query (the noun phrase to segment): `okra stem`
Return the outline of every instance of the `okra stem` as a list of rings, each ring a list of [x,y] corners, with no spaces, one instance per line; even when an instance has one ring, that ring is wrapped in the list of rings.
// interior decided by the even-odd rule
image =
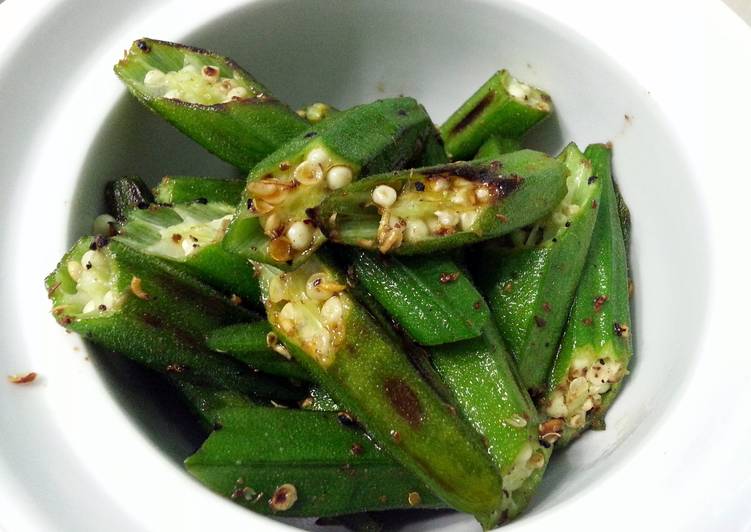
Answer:
[[[234,205],[239,201],[245,185],[244,180],[236,179],[223,179],[207,177],[181,176],[164,176],[154,190],[155,202],[162,204],[176,204],[196,202],[219,202]]]

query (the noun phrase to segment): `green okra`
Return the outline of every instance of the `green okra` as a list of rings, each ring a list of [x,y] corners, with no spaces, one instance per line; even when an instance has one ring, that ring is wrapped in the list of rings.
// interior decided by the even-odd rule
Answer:
[[[234,205],[218,202],[196,202],[187,204],[163,205],[151,204],[149,208],[132,210],[127,220],[115,239],[147,255],[158,257],[171,262],[224,293],[233,294],[251,305],[259,305],[260,295],[257,281],[252,265],[245,259],[224,250],[221,244],[223,232],[235,212]]]
[[[309,395],[301,403],[301,408],[307,410],[330,412],[338,412],[342,410],[333,398],[326,390],[319,386],[313,384],[309,391]]]
[[[206,342],[209,348],[215,351],[227,354],[253,368],[268,374],[307,382],[310,378],[306,371],[290,358],[291,356],[284,346],[278,342],[267,321],[257,321],[250,323],[244,323],[231,325],[217,329],[209,333]]]
[[[614,191],[610,165],[610,149],[604,145],[590,145],[584,153],[592,161],[593,171],[603,185],[599,211],[586,261],[565,332],[548,383],[548,389],[541,408],[562,437],[560,444],[565,444],[588,427],[603,429],[605,413],[614,400],[628,372],[628,364],[632,354],[631,327],[626,250],[619,214],[619,205]]]
[[[535,397],[544,391],[547,376],[551,367],[582,270],[596,217],[601,188],[599,180],[593,177],[591,164],[573,143],[560,154],[560,159],[569,170],[566,195],[552,213],[529,227],[516,231],[504,239],[487,243],[478,254],[481,258],[476,264],[476,277],[485,295],[501,335],[515,358],[520,375],[527,388]]]
[[[297,110],[297,114],[311,124],[315,125],[330,117],[340,113],[341,111],[325,103],[317,102]]]
[[[419,257],[387,258],[363,251],[355,251],[353,255],[353,269],[359,283],[376,299],[407,334],[416,342],[423,345],[438,345],[479,336],[489,318],[489,310],[481,295],[455,262],[445,255]]]
[[[214,432],[197,452],[186,460],[185,464],[189,472],[212,490],[256,512],[284,517],[323,517],[366,511],[416,507],[429,508],[445,507],[443,503],[426,488],[424,484],[381,450],[357,428],[344,426],[333,413],[261,407],[226,408],[217,415],[222,429]]]
[[[216,291],[162,260],[141,253],[115,240],[83,237],[67,252],[55,270],[45,280],[49,296],[53,303],[53,315],[61,325],[106,348],[128,357],[156,371],[169,375],[178,375],[187,381],[244,393],[250,396],[272,398],[278,400],[295,400],[301,395],[300,391],[279,380],[253,373],[249,368],[203,346],[205,335],[217,327],[255,319],[255,314],[232,303]]]
[[[526,131],[552,113],[552,102],[548,94],[514,78],[505,69],[496,73],[447,119],[440,129],[446,151],[452,160],[470,160],[490,135],[512,138],[520,138]]]
[[[125,56],[115,67],[115,71],[133,95],[143,104],[218,157],[247,172],[259,161],[296,135],[306,130],[309,124],[288,107],[271,96],[268,90],[232,60],[208,51],[179,44],[144,38],[135,41]]]
[[[424,482],[437,495],[454,508],[472,514],[487,528],[499,519],[502,500],[500,476],[475,431],[456,415],[422,377],[396,342],[350,294],[341,273],[324,261],[320,253],[293,272],[284,272],[267,265],[261,265],[261,287],[268,318],[281,340],[293,356],[311,375],[316,382],[332,394],[337,403],[347,410],[395,459]]]
[[[492,135],[481,145],[474,157],[474,159],[492,159],[507,153],[522,150],[521,143],[518,139],[501,137],[496,135]]]
[[[479,433],[484,435],[491,456],[500,470],[503,481],[504,504],[502,522],[511,519],[523,511],[536,489],[547,466],[550,453],[550,446],[539,440],[537,411],[516,372],[511,356],[505,348],[499,334],[492,323],[488,323],[481,337],[445,345],[432,347],[430,351],[433,364],[453,395],[456,403],[463,414]]]
[[[394,172],[368,177],[330,194],[316,210],[316,218],[328,238],[334,242],[395,254],[422,254],[454,248],[503,235],[545,216],[559,203],[566,193],[565,164],[542,153],[530,150],[522,150],[500,156],[496,160],[454,163],[440,166]]]
[[[107,212],[113,216],[118,222],[122,223],[126,221],[128,213],[137,208],[145,208],[150,205],[155,201],[153,194],[149,188],[142,179],[136,176],[125,176],[108,182],[105,188],[105,201]]]
[[[422,167],[440,165],[448,163],[449,159],[444,149],[443,140],[440,135],[440,132],[433,126],[426,139],[422,156],[416,165]]]
[[[422,144],[431,127],[430,119],[421,105],[411,98],[393,98],[355,107],[328,118],[306,133],[297,137],[259,163],[250,174],[243,200],[224,240],[225,248],[246,258],[274,265],[285,270],[303,263],[326,239],[310,217],[310,212],[330,191],[340,189],[359,177],[407,166],[419,156]]]
[[[181,395],[189,407],[196,415],[202,427],[209,432],[220,427],[219,420],[219,415],[222,411],[230,408],[249,407],[255,406],[249,397],[239,392],[218,389],[192,383],[179,378],[179,376],[173,376],[172,383]]]
[[[176,204],[196,202],[219,202],[234,205],[239,201],[245,185],[244,180],[236,179],[223,179],[207,177],[181,176],[164,176],[154,191],[155,202],[162,204]]]

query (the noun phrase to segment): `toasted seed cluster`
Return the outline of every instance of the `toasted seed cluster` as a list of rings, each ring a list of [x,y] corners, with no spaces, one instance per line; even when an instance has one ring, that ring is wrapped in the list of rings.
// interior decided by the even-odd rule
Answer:
[[[151,96],[180,100],[187,103],[205,105],[215,105],[248,98],[254,96],[240,76],[235,72],[231,78],[222,76],[220,67],[215,65],[203,65],[186,56],[184,65],[180,70],[164,72],[158,69],[152,69],[146,72],[143,81],[144,88]]]
[[[92,314],[104,312],[116,308],[120,301],[121,297],[115,286],[116,274],[112,260],[104,250],[87,250],[82,256],[80,260],[71,260],[67,262],[66,267],[67,273],[76,284],[74,293],[65,293],[64,300],[66,314]]]
[[[338,161],[321,146],[312,146],[299,160],[282,162],[277,170],[268,174],[261,179],[249,183],[246,190],[249,200],[248,204],[253,214],[259,217],[265,233],[270,239],[268,250],[270,256],[276,261],[285,262],[291,260],[307,251],[323,240],[323,234],[306,212],[307,208],[316,206],[328,191],[341,188],[352,182],[356,172],[351,165]]]
[[[504,472],[503,477],[504,505],[508,508],[513,508],[514,504],[512,496],[514,491],[520,488],[531,475],[537,470],[545,466],[546,458],[541,446],[536,442],[530,442],[528,441],[523,444],[516,457],[513,464],[508,472]]]
[[[626,373],[626,368],[622,363],[609,356],[593,360],[587,356],[575,358],[565,380],[550,396],[545,407],[545,413],[552,418],[562,419],[566,426],[576,430],[585,427],[588,413],[595,411],[599,408],[602,402],[602,396],[610,390],[613,385],[621,381]]]
[[[325,271],[316,269],[307,264],[293,272],[279,273],[270,280],[268,285],[267,310],[272,322],[276,325],[288,336],[295,338],[297,344],[325,368],[333,362],[335,351],[343,341],[345,332],[345,319],[351,307],[349,297],[346,293],[346,287]]]
[[[298,110],[297,111],[298,116],[305,119],[312,124],[317,124],[326,118],[331,115],[332,109],[330,106],[324,103],[317,102],[306,107]]]
[[[484,209],[495,202],[498,197],[498,190],[489,183],[472,181],[455,175],[427,176],[419,180],[408,180],[398,192],[394,187],[385,184],[375,187],[372,193],[373,204],[378,207],[381,217],[377,234],[378,249],[383,253],[398,247],[404,242],[418,242],[425,239],[450,235],[458,231],[472,231],[475,223]]]

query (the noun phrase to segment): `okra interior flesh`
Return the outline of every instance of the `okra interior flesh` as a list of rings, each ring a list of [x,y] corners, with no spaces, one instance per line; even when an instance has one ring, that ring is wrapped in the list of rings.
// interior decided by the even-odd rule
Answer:
[[[221,429],[214,432],[197,453],[185,460],[188,471],[213,490],[257,512],[287,517],[308,517],[342,515],[356,512],[402,508],[437,508],[446,506],[424,484],[381,450],[357,428],[342,425],[336,413],[251,407],[227,408],[218,412],[217,419]]]
[[[395,342],[350,294],[342,275],[317,255],[293,272],[284,272],[266,265],[261,266],[260,280],[268,318],[281,340],[296,360],[401,464],[420,478],[427,486],[452,507],[472,514],[486,527],[492,526],[500,517],[502,501],[500,476],[476,433],[427,384]]]
[[[563,163],[542,153],[529,149],[503,155],[492,161],[480,161],[393,172],[363,179],[329,195],[316,211],[316,217],[328,238],[333,241],[386,253],[405,254],[419,254],[454,248],[506,234],[546,215],[559,203],[566,193],[566,169]]]
[[[179,375],[186,380],[219,388],[238,391],[253,396],[286,401],[298,399],[302,393],[284,382],[254,373],[242,364],[204,347],[204,337],[210,331],[221,326],[256,319],[253,313],[233,304],[219,293],[159,259],[142,254],[119,242],[98,237],[80,239],[63,258],[56,269],[45,281],[53,306],[52,314],[61,325],[106,348],[122,354],[156,371],[170,375]]]
[[[214,154],[232,164],[247,171],[265,156],[308,127],[307,122],[286,106],[271,97],[269,91],[230,59],[204,50],[183,45],[144,38],[135,41],[125,56],[115,67],[115,71],[136,98]]]
[[[496,73],[455,112],[446,121],[441,127],[441,133],[446,151],[452,160],[470,160],[485,141],[492,135],[511,138],[520,138],[524,133],[551,113],[552,105],[550,97],[544,92],[514,78],[505,69]]]
[[[236,179],[223,179],[206,177],[184,176],[164,176],[154,191],[154,201],[161,204],[173,204],[197,202],[220,202],[235,205],[239,200],[245,185],[244,180]]]
[[[419,148],[431,125],[429,117],[415,100],[408,98],[395,98],[355,107],[327,119],[313,129],[290,142],[256,166],[249,176],[244,198],[224,240],[225,248],[247,258],[285,268],[295,267],[315,252],[326,239],[309,214],[331,191],[341,189],[360,176],[403,167],[420,155]]]
[[[628,371],[628,364],[632,353],[631,330],[626,253],[619,214],[619,207],[613,186],[610,165],[610,151],[605,145],[593,145],[588,147],[585,153],[592,162],[594,172],[602,182],[602,197],[589,251],[566,330],[548,382],[548,392],[543,403],[543,412],[550,418],[547,423],[562,436],[561,443],[566,443],[587,427],[604,428],[604,414],[615,398]]]
[[[591,164],[574,144],[570,144],[559,157],[568,170],[566,195],[550,214],[526,227],[518,229],[502,239],[487,243],[479,253],[483,260],[476,261],[476,276],[487,297],[491,311],[501,334],[515,358],[521,376],[527,388],[537,397],[543,392],[584,264],[598,210],[602,183],[593,175]]]

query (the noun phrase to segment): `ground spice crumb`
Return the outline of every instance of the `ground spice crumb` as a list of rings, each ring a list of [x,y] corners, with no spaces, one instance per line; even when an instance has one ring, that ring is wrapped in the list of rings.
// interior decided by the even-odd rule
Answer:
[[[341,411],[337,413],[337,418],[340,423],[345,426],[352,426],[356,425],[356,422],[352,415],[345,411]]]
[[[549,302],[544,302],[543,305],[543,310],[546,312],[550,312],[551,310],[551,306]]]
[[[598,205],[597,201],[593,199],[591,205],[592,209],[596,209]]]
[[[401,439],[401,436],[399,432],[395,430],[391,430],[390,433],[391,438],[397,443],[399,443]]]
[[[508,221],[508,217],[505,215],[499,213],[495,215],[496,219],[500,221],[502,223],[507,223]]]
[[[7,377],[9,381],[13,384],[26,384],[31,383],[36,380],[37,376],[37,372],[29,372],[22,375],[11,375]]]
[[[358,456],[363,454],[364,450],[363,446],[362,445],[358,443],[354,443],[351,447],[350,451],[352,455]]]
[[[547,323],[545,319],[539,316],[536,316],[535,314],[534,318],[535,324],[539,327],[543,328],[546,324]]]
[[[294,485],[290,484],[283,484],[277,488],[272,496],[269,500],[269,507],[274,511],[285,511],[289,509],[294,505],[298,498],[297,491]]]
[[[235,305],[239,305],[242,304],[242,300],[241,297],[236,294],[232,294],[230,298],[230,302]]]
[[[615,322],[614,325],[614,331],[617,336],[622,337],[628,337],[629,335],[629,328],[626,324],[622,324]]]
[[[150,299],[150,295],[142,289],[141,283],[141,279],[139,277],[133,276],[130,283],[130,288],[134,295],[139,298],[146,301]]]
[[[168,373],[172,373],[179,374],[184,373],[187,368],[184,364],[175,363],[177,364],[168,364],[165,369]]]
[[[482,301],[478,300],[473,304],[473,308],[476,310],[479,310],[482,306]]]
[[[503,290],[505,293],[509,293],[512,291],[513,287],[513,286],[512,282],[508,282],[503,286]]]
[[[408,495],[408,502],[410,506],[416,506],[420,504],[422,502],[420,494],[417,492],[410,492]]]
[[[593,323],[593,322],[592,318],[588,318],[590,317],[582,319],[582,323],[587,326],[591,326]]]
[[[445,284],[456,281],[459,277],[460,276],[460,272],[444,272],[440,274],[439,281],[443,284]]]
[[[608,300],[608,296],[606,295],[598,295],[594,300],[594,308],[595,312],[600,312],[603,306]]]
[[[587,183],[590,185],[594,183],[598,178],[598,176],[594,175],[593,175],[588,178]]]

